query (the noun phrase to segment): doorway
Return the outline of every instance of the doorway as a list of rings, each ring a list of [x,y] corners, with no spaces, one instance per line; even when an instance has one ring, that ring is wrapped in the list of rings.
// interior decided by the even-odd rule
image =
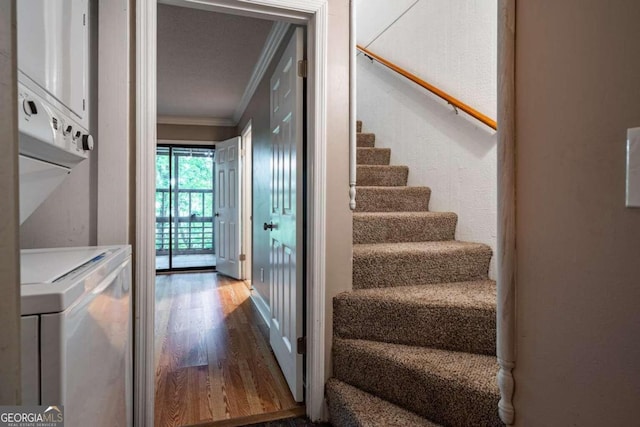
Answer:
[[[214,202],[214,148],[178,145],[166,145],[158,144],[156,151],[156,214],[155,218],[156,230],[155,246],[156,252],[156,268],[158,272],[211,269],[215,269],[216,263],[213,220]]]
[[[189,131],[180,122],[200,123],[193,126],[222,135],[225,126],[214,124],[236,119],[229,112],[240,111],[232,134],[215,140],[215,156],[200,147],[158,145],[156,193],[157,251],[166,248],[173,268],[178,256],[193,256],[193,251],[212,250],[190,234],[194,222],[204,223],[208,235],[212,232],[217,274],[195,273],[162,275],[156,278],[155,355],[156,366],[155,425],[164,427],[260,416],[274,417],[274,412],[296,410],[304,413],[303,366],[303,312],[304,308],[303,189],[306,174],[303,125],[305,76],[299,73],[304,57],[304,27],[268,20],[166,5],[158,5],[158,117],[164,127],[160,133]],[[249,289],[243,281],[251,271],[254,258],[249,256],[254,238],[266,247],[255,254],[264,271],[254,289]],[[252,294],[259,294],[270,308],[266,318],[258,311]],[[247,74],[256,85],[250,95],[244,95],[251,86],[237,76]],[[252,227],[253,206],[256,206],[258,231]],[[252,72],[263,62],[266,66],[261,73]],[[214,120],[201,118],[216,113],[222,115]],[[246,34],[246,28],[253,28],[251,39]],[[270,51],[269,59],[262,59],[265,51]],[[259,192],[254,196],[252,180]]]
[[[326,168],[326,149],[327,127],[326,106],[327,38],[328,6],[325,0],[312,1],[301,5],[296,1],[275,1],[267,0],[258,5],[233,0],[221,2],[198,3],[198,8],[259,17],[266,19],[284,19],[291,23],[306,25],[309,30],[308,56],[309,64],[307,116],[308,120],[307,145],[308,161],[305,166],[310,172],[309,181],[300,190],[304,192],[311,219],[305,228],[308,236],[305,252],[307,264],[306,276],[310,290],[307,296],[307,327],[308,347],[305,389],[308,415],[315,420],[322,416],[326,350],[324,345],[325,331],[325,251],[326,201],[323,192],[327,185]],[[141,118],[137,128],[138,152],[148,152],[149,145],[153,145],[156,126],[156,116],[154,109],[156,102],[156,3],[139,1],[137,13],[139,23],[137,32],[138,84],[137,109]],[[139,325],[137,363],[139,375],[137,383],[138,419],[141,424],[149,424],[153,417],[153,368],[148,361],[154,345],[150,331],[154,330],[153,319],[155,296],[155,287],[147,285],[139,295]],[[148,158],[143,155],[136,157],[138,178],[137,193],[138,231],[137,246],[140,261],[137,266],[137,276],[140,283],[151,283],[153,271],[150,267],[149,227],[146,218],[150,211],[150,196],[155,193],[154,182],[151,178]]]

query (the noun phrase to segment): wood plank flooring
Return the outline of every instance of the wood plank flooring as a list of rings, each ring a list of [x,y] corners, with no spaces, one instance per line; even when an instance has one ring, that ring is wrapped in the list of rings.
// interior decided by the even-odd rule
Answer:
[[[266,325],[252,304],[246,283],[210,273],[160,275],[156,279],[156,305],[155,356],[156,376],[155,427],[182,426],[270,413],[301,407],[293,399],[284,378],[269,346]]]

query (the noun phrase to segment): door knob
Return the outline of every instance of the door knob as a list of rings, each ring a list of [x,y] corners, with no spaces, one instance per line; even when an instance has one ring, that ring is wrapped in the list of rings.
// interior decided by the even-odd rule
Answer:
[[[274,228],[274,226],[272,222],[271,222],[268,224],[265,222],[263,226],[263,227],[265,231],[268,230],[273,230]]]
[[[217,211],[214,216],[217,217],[221,216],[220,215]]]

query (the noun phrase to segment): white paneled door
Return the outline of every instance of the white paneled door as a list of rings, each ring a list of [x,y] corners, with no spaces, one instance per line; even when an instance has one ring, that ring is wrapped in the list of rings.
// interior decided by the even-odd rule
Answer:
[[[215,155],[215,224],[214,237],[216,256],[216,268],[218,272],[236,279],[241,279],[240,246],[241,226],[241,212],[239,204],[239,197],[241,185],[240,160],[241,137],[235,137],[216,144]]]
[[[302,111],[304,79],[298,75],[299,63],[303,58],[303,30],[299,27],[293,35],[270,81],[271,87],[270,103],[271,155],[271,222],[263,226],[270,234],[270,266],[271,270],[270,299],[271,310],[270,343],[293,395],[296,401],[303,401],[303,364],[302,355],[298,354],[297,339],[303,336],[303,256],[303,243],[302,239],[303,225],[302,193],[303,187],[303,120]]]

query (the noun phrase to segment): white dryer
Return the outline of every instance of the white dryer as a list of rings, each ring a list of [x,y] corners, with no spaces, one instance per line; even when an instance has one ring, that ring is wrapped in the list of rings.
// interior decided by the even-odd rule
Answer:
[[[66,426],[132,426],[132,318],[131,295],[131,246],[97,247],[42,249],[22,250],[21,256],[22,368],[23,404],[64,406]]]

